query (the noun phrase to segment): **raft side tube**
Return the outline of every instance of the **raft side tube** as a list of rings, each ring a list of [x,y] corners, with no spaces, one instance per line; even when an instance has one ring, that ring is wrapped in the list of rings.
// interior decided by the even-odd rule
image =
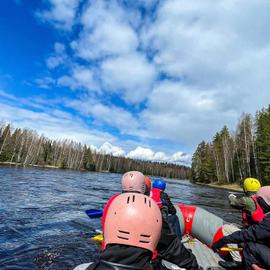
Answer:
[[[213,245],[213,240],[216,234],[220,229],[223,226],[224,222],[221,218],[197,206],[197,210],[195,214],[193,223],[192,232],[194,236],[195,237],[196,237],[202,242],[209,246]]]
[[[176,214],[178,218],[180,226],[180,230],[182,235],[184,234],[186,230],[185,226],[185,222],[184,217],[181,210],[180,209],[177,205],[174,205],[176,210]]]
[[[211,246],[215,240],[216,241],[222,237],[221,232],[221,228],[224,223],[223,219],[213,214],[206,210],[196,206],[184,205],[179,205],[175,208],[179,209],[182,215],[177,211],[177,215],[179,219],[181,226],[181,231],[185,234],[189,234],[194,237],[198,239],[206,245]]]

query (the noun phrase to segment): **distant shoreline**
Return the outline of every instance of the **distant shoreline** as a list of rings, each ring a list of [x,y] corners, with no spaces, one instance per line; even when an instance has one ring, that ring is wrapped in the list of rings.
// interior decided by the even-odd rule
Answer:
[[[57,166],[47,165],[41,165],[29,164],[25,165],[21,163],[11,162],[0,162],[0,165],[8,165],[12,166],[27,167],[31,167],[46,168],[57,169],[61,169],[61,168]]]
[[[195,182],[195,184],[205,186],[207,186],[220,189],[231,190],[229,191],[243,192],[243,191],[242,187],[235,183],[233,184],[219,184],[216,182],[207,184],[205,183]]]

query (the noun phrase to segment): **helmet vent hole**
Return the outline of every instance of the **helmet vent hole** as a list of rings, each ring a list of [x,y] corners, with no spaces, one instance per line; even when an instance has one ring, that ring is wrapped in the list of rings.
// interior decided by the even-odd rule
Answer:
[[[120,239],[125,240],[129,240],[129,238],[128,237],[116,236]]]
[[[150,241],[145,240],[141,240],[138,242],[143,243],[150,243]]]
[[[116,236],[120,239],[126,240],[129,240],[129,236],[130,232],[121,230],[118,230],[118,233],[121,234]]]
[[[147,202],[145,197],[144,200],[145,205]]]
[[[128,234],[130,234],[130,232],[126,231],[118,230],[119,233]]]
[[[151,209],[151,201],[149,199],[149,206]]]
[[[150,238],[150,235],[142,234],[139,236],[143,237]]]
[[[127,204],[129,204],[130,198],[129,196],[127,199]]]
[[[133,194],[132,202],[135,202],[135,196]]]

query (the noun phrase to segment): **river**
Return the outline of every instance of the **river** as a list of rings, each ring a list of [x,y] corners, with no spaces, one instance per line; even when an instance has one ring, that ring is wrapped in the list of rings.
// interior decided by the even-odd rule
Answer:
[[[83,227],[76,222],[85,217],[84,210],[91,208],[102,208],[110,196],[119,192],[121,175],[117,174],[105,173],[83,172],[67,170],[5,167],[0,167],[0,269],[72,269],[78,264],[95,260],[98,255],[98,249],[95,243],[89,238],[95,234],[95,229],[100,228],[100,220],[89,220],[89,227]],[[231,222],[239,222],[240,213],[230,208],[227,201],[228,191],[193,184],[188,181],[180,180],[168,180],[167,191],[174,203],[197,204]]]

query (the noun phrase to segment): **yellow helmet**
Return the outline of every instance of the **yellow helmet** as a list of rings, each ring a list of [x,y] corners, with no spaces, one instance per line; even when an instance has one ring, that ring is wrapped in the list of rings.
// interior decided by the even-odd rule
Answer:
[[[243,186],[244,192],[256,192],[261,188],[261,184],[259,180],[255,178],[246,178],[244,181]]]

